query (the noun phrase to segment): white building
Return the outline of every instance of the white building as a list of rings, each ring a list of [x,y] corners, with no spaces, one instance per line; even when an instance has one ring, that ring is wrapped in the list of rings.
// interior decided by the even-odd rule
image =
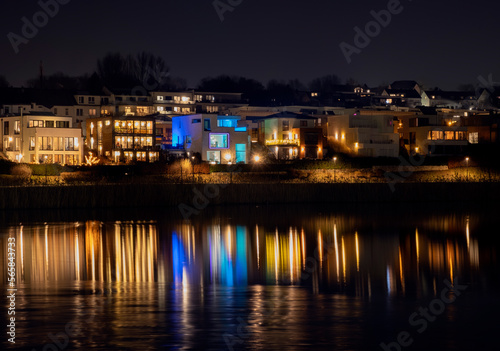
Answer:
[[[394,117],[390,115],[378,114],[373,114],[369,111],[357,111],[351,114],[326,117],[327,122],[326,126],[328,139],[330,143],[337,146],[341,150],[365,157],[399,157],[399,134],[394,132]]]
[[[251,148],[251,140],[246,122],[241,120],[241,116],[222,116],[211,114],[199,114],[195,115],[179,116],[172,118],[172,146],[175,148],[181,148],[192,154],[197,153],[201,154],[201,160],[215,163],[222,163],[226,164],[243,162],[248,164]]]
[[[30,163],[57,163],[71,165],[77,165],[81,164],[83,156],[83,145],[82,132],[80,128],[73,128],[73,121],[72,117],[61,117],[50,114],[29,114],[31,115],[0,117],[0,134],[2,135],[0,149],[10,160],[19,162]]]

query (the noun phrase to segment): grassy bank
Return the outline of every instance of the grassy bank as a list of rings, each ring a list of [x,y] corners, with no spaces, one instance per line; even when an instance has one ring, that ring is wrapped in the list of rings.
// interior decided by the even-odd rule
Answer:
[[[500,182],[415,183],[395,183],[392,188],[386,183],[343,183],[329,184],[325,183],[309,184],[277,183],[247,184],[131,184],[46,186],[0,187],[0,209],[81,208],[127,208],[177,206],[183,204],[185,208],[190,208],[198,211],[210,205],[233,204],[351,203],[390,202],[396,203],[427,202],[460,202],[475,203],[496,202],[500,193]]]

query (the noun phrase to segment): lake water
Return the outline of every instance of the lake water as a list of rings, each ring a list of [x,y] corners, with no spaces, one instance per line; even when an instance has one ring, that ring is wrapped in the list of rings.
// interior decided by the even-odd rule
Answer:
[[[450,204],[430,205],[368,205],[360,207],[323,206],[253,206],[208,208],[187,222],[175,208],[137,211],[44,212],[5,212],[0,215],[0,271],[3,287],[0,321],[4,327],[9,323],[9,288],[15,288],[15,344],[10,343],[6,326],[2,335],[2,349],[38,350],[315,350],[499,350],[499,217],[497,208],[487,207],[479,209],[459,207]],[[16,286],[8,286],[9,239],[15,243]]]

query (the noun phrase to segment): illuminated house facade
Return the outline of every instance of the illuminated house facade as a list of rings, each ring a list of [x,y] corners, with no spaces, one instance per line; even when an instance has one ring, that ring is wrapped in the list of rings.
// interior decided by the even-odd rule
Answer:
[[[366,157],[399,157],[399,136],[394,129],[394,116],[385,114],[376,114],[372,111],[356,111],[350,114],[335,116],[330,116],[323,118],[326,122],[325,128],[327,137],[330,144],[334,145],[337,149],[361,156]]]
[[[167,150],[172,148],[172,118],[166,116],[156,117],[156,131],[155,135],[156,139],[156,145],[159,149],[163,150]]]
[[[0,126],[1,142],[0,149],[10,160],[19,162],[30,163],[57,163],[67,165],[77,165],[81,164],[83,155],[83,140],[80,128],[73,128],[73,122],[71,117],[61,117],[50,114],[41,114],[37,115],[29,115],[5,117],[0,118]]]
[[[154,162],[158,160],[159,154],[156,149],[155,126],[155,117],[148,117],[124,116],[122,117],[106,117],[92,118],[87,121],[87,132],[86,145],[89,150],[95,156],[106,157],[116,163],[137,161],[142,162]]]
[[[433,156],[442,155],[460,155],[465,153],[468,143],[467,139],[468,135],[467,127],[462,125],[462,118],[443,115],[419,115],[417,116],[409,116],[399,117],[399,121],[395,121],[397,129],[400,135],[400,144],[411,154],[416,154]]]
[[[158,113],[164,115],[187,115],[199,113],[213,114],[220,113],[226,113],[229,109],[248,105],[242,103],[242,93],[201,92],[193,91],[187,91],[185,92],[150,92],[151,96],[154,113]]]
[[[246,123],[238,116],[222,116],[211,114],[196,114],[198,115],[178,116],[172,118],[172,148],[181,148],[190,153],[200,153],[202,160],[217,164],[244,163],[248,163],[251,145],[251,142]]]
[[[282,112],[259,119],[259,142],[267,146],[274,154],[277,159],[282,160],[301,159],[305,158],[314,159],[323,159],[323,145],[322,128],[317,126],[319,120],[315,117],[291,112]]]

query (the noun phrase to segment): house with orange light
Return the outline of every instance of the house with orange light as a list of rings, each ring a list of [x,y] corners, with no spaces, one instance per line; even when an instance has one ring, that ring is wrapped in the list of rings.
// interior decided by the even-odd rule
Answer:
[[[255,117],[247,116],[247,121],[251,121],[258,124],[258,142],[268,147],[273,153],[278,160],[309,159],[323,159],[323,136],[322,129],[318,124],[318,118],[303,114],[283,111],[275,114],[263,117]]]

